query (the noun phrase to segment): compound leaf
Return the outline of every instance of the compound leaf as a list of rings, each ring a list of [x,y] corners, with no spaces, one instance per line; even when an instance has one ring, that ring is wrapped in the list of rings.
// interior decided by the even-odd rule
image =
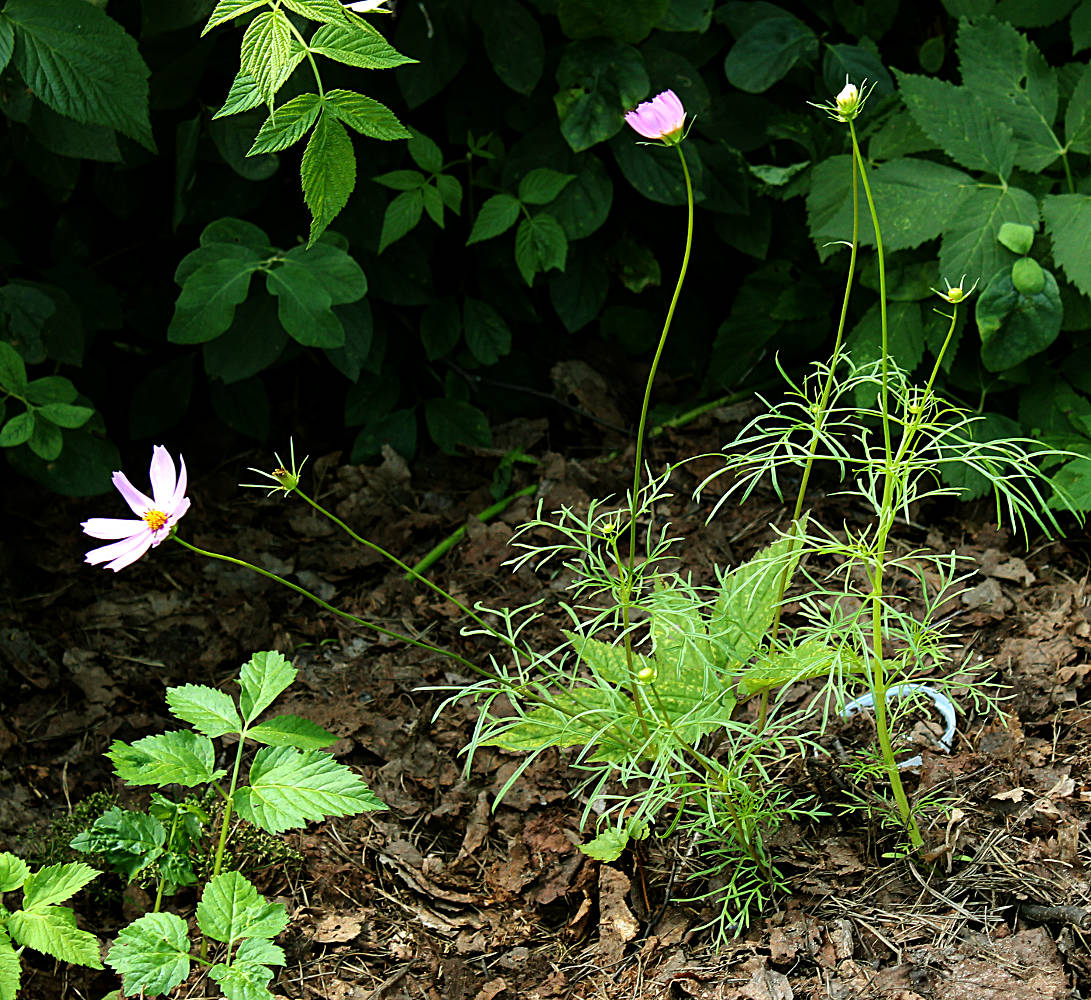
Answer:
[[[143,991],[153,996],[169,992],[188,977],[190,968],[189,943],[185,921],[174,913],[147,913],[121,930],[107,957],[107,963],[122,976],[124,996],[129,996]]]
[[[312,246],[331,221],[344,208],[355,184],[356,164],[351,141],[344,127],[329,109],[324,105],[302,158],[301,177],[304,199],[313,216],[307,246]]]
[[[7,920],[7,930],[16,943],[36,950],[59,960],[101,969],[102,965],[99,953],[99,944],[95,936],[77,926],[74,912],[67,907],[50,905],[15,911]]]
[[[23,885],[24,907],[28,909],[49,906],[66,900],[101,873],[81,862],[72,862],[47,866],[27,877]]]
[[[166,689],[166,701],[173,715],[181,720],[189,723],[207,736],[214,738],[229,733],[240,733],[242,728],[242,721],[231,697],[225,693],[207,686],[190,684]]]
[[[239,701],[245,721],[249,724],[276,699],[296,679],[297,671],[279,651],[264,651],[253,654],[241,668],[240,677],[241,692]]]
[[[131,784],[164,786],[171,784],[179,784],[188,787],[209,783],[227,772],[214,768],[215,758],[213,745],[209,737],[189,731],[171,731],[146,737],[132,744],[115,740],[107,754],[113,763],[118,776]]]

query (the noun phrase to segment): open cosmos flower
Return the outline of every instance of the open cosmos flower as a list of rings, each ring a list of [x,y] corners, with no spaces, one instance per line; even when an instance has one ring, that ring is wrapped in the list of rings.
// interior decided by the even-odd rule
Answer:
[[[138,519],[91,518],[81,524],[83,531],[93,538],[115,540],[110,544],[86,552],[85,562],[95,565],[102,563],[115,572],[131,564],[168,537],[173,526],[189,509],[190,501],[186,496],[187,476],[184,460],[179,456],[180,471],[176,474],[174,462],[164,446],[155,446],[150,466],[151,498],[135,488],[121,471],[113,472],[112,481]]]
[[[648,139],[660,140],[668,144],[676,144],[682,140],[685,115],[685,110],[680,100],[674,92],[668,89],[646,102],[639,104],[636,108],[625,115],[626,122],[638,133]]]

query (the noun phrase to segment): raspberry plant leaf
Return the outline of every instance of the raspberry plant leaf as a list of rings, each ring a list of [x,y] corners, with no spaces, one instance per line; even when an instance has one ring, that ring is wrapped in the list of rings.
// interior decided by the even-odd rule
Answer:
[[[107,957],[107,963],[122,976],[123,995],[129,996],[143,991],[146,995],[155,996],[171,991],[188,977],[190,969],[189,941],[185,921],[175,914],[161,912],[146,914],[121,930]]]
[[[213,744],[208,737],[187,731],[174,731],[146,737],[132,744],[115,741],[107,755],[113,763],[118,776],[131,784],[165,786],[173,783],[189,787],[211,782],[224,775],[226,771],[214,768],[215,756]]]
[[[206,686],[188,684],[168,689],[166,695],[167,704],[175,717],[190,724],[200,732],[214,738],[230,733],[242,732],[243,723],[231,697],[225,693]]]

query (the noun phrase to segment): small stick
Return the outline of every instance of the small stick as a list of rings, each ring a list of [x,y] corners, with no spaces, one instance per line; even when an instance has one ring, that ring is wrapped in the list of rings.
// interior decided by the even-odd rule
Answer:
[[[1020,915],[1029,920],[1040,923],[1063,922],[1071,923],[1084,930],[1091,930],[1091,912],[1081,907],[1073,905],[1050,906],[1033,903],[1022,903],[1019,908]]]

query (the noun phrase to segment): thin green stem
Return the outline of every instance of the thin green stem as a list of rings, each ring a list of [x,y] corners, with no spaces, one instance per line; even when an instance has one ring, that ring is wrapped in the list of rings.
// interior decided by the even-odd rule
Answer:
[[[1066,150],[1060,153],[1066,177],[1069,193],[1075,193],[1076,190]]]
[[[320,74],[312,52],[307,42],[302,36],[290,19],[286,18],[286,20],[292,33],[303,48],[305,56],[309,63],[316,81],[319,99],[324,98],[324,90]]]

